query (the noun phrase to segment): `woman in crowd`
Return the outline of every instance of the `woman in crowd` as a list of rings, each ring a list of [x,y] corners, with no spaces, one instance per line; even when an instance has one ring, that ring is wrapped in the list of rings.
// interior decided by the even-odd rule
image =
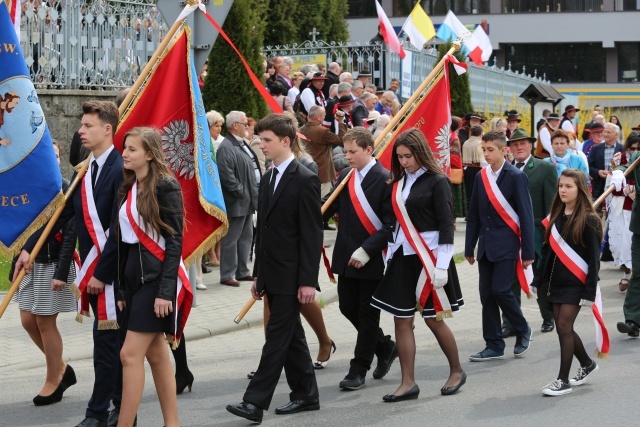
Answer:
[[[296,98],[300,93],[300,85],[304,79],[304,75],[301,71],[297,71],[292,74],[291,80],[293,85],[293,87],[288,91],[287,96],[289,97],[291,105],[295,103]]]
[[[466,196],[463,180],[463,175],[462,156],[460,142],[457,132],[460,126],[461,121],[461,117],[452,116],[452,121],[450,129],[449,141],[450,151],[450,160],[452,187],[453,208],[454,220],[454,231],[456,227],[455,222],[455,218],[466,218],[467,213]]]
[[[598,282],[600,246],[602,235],[602,227],[599,219],[592,206],[587,183],[587,176],[581,171],[568,167],[561,172],[558,184],[558,191],[552,204],[543,249],[543,259],[539,266],[539,271],[534,280],[534,286],[539,289],[543,282],[548,284],[547,298],[552,307],[561,350],[560,369],[557,378],[543,389],[543,394],[551,396],[563,395],[572,391],[572,385],[581,386],[590,374],[598,369],[596,362],[589,357],[580,338],[573,328],[577,316],[583,306],[589,308],[594,304]],[[569,373],[574,355],[579,360],[580,367],[576,376],[569,380]],[[579,264],[583,267],[579,271],[581,278],[577,276],[574,266]]]
[[[292,105],[289,97],[284,94],[285,90],[284,86],[281,82],[277,81],[271,84],[270,91],[271,95],[282,108],[283,111],[287,111],[293,113]],[[268,107],[271,112],[273,112],[270,107]]]
[[[266,70],[264,75],[266,88],[269,90],[271,89],[271,85],[275,82],[277,77],[274,63],[270,61],[267,61]]]
[[[625,141],[623,129],[620,121],[618,117],[614,115],[612,115],[609,120],[609,122],[614,124],[617,125],[619,130],[618,135],[618,143],[623,144],[623,146]]]
[[[45,354],[46,366],[46,374],[45,383],[39,392],[33,399],[33,403],[37,406],[47,405],[60,402],[66,389],[76,383],[75,371],[63,360],[63,341],[56,324],[58,313],[77,311],[76,300],[70,289],[76,274],[73,262],[76,238],[75,222],[70,220],[60,233],[46,241],[36,258],[30,273],[24,277],[14,298],[18,303],[22,325],[34,343]],[[59,145],[54,141],[54,149],[59,165],[60,159]],[[66,192],[69,186],[69,180],[63,179],[62,191]]]
[[[499,117],[495,117],[491,120],[490,125],[490,130],[500,132],[506,135],[508,127],[507,126],[507,121],[504,119]]]
[[[116,227],[119,241],[118,306],[121,310],[126,306],[130,310],[126,338],[121,351],[121,359],[123,367],[123,394],[118,426],[133,426],[143,392],[145,375],[144,362],[145,357],[150,364],[165,426],[179,426],[176,395],[176,385],[165,342],[165,333],[169,342],[176,342],[181,336],[185,318],[183,310],[188,313],[191,298],[177,298],[190,292],[187,276],[181,262],[183,223],[183,205],[180,185],[166,166],[159,132],[151,128],[134,128],[125,134],[123,147],[124,177],[119,196],[121,203]],[[177,306],[177,301],[181,301],[183,306]]]
[[[423,134],[415,128],[402,133],[394,142],[391,173],[393,211],[400,212],[393,241],[389,243],[387,254],[387,270],[371,302],[373,306],[394,316],[396,340],[401,367],[402,382],[395,392],[384,396],[383,401],[394,402],[418,398],[420,391],[414,377],[414,370],[416,346],[413,328],[413,321],[417,303],[421,308],[421,314],[448,360],[450,371],[449,378],[441,389],[442,396],[456,393],[466,380],[466,375],[461,367],[455,337],[443,320],[464,305],[453,258],[454,250],[454,220],[452,210],[452,198],[449,180],[436,162]],[[429,280],[425,283],[424,269],[430,265],[428,272]],[[421,297],[416,303],[416,294],[422,285]],[[436,259],[434,269],[432,263],[432,259]]]
[[[581,170],[585,175],[586,180],[589,176],[588,166],[584,162],[579,155],[573,153],[569,147],[570,137],[566,131],[560,129],[555,131],[551,134],[552,148],[553,151],[549,158],[543,159],[546,161],[553,164],[556,168],[559,177],[566,168],[571,168]]]

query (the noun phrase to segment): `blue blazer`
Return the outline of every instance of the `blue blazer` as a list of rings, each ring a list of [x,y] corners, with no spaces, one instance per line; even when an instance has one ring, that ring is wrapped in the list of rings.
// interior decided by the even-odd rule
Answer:
[[[123,177],[123,160],[117,149],[113,149],[107,158],[99,175],[94,190],[94,198],[98,214],[102,227],[106,230],[111,227],[113,218],[117,221],[119,204],[117,202],[118,194]],[[76,218],[77,232],[79,247],[80,259],[84,261],[93,245],[92,241],[85,224],[83,217],[80,185],[78,186],[72,196],[71,202],[67,203],[63,212],[53,228],[52,235],[62,228],[67,222]],[[110,230],[109,236],[93,276],[102,282],[109,284],[114,281],[117,270],[117,238],[116,233]],[[34,233],[25,245],[24,249],[31,252],[41,232]],[[90,169],[85,177],[90,180]],[[72,178],[72,183],[76,175],[75,173]]]
[[[467,218],[465,252],[466,257],[474,257],[474,250],[477,243],[478,247],[477,259],[481,259],[485,255],[490,262],[518,259],[520,248],[520,243],[517,236],[501,218],[490,202],[479,173],[475,179]],[[506,161],[497,180],[497,184],[505,198],[519,217],[522,240],[522,260],[535,260],[534,241],[534,221],[533,208],[529,191],[528,179],[526,175]]]
[[[604,165],[604,153],[605,143],[601,141],[601,143],[592,147],[588,156],[589,170],[589,174],[592,180],[592,193],[594,198],[598,197],[603,193],[606,179],[601,178],[598,174],[598,170],[607,170],[609,165]],[[623,148],[621,144],[616,142],[614,146],[614,154],[622,151]]]

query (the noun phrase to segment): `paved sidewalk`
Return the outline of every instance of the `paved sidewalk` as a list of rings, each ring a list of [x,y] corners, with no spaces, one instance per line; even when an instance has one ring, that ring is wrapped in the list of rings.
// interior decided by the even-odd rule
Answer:
[[[212,273],[204,275],[205,283],[209,289],[205,291],[196,291],[197,306],[193,308],[185,332],[188,342],[226,333],[262,325],[262,302],[258,301],[239,324],[234,323],[234,318],[250,297],[249,289],[251,284],[243,281],[240,288],[230,288],[219,284],[219,269],[215,268]],[[17,304],[11,303],[0,322],[0,340],[3,344],[0,354],[0,373],[30,368],[45,365],[44,357],[37,349],[21,326]],[[466,261],[457,264],[457,269],[463,291],[465,306],[460,316],[456,315],[455,324],[456,331],[463,332],[458,338],[481,338],[481,309],[477,287],[477,266],[470,266]],[[75,322],[75,313],[59,314],[58,325],[64,341],[64,357],[69,360],[80,360],[92,357],[92,335],[91,330],[93,318],[85,318],[85,322],[81,324]],[[621,310],[624,294],[618,293],[617,284],[621,276],[619,271],[603,264],[600,275],[603,298],[605,302],[604,313],[611,334],[617,334],[614,323],[621,320]],[[318,296],[323,306],[337,301],[337,288],[335,284],[331,284],[321,263],[320,276],[320,284],[322,291]],[[523,300],[523,311],[535,330],[539,330],[540,319],[536,302]],[[465,222],[458,220],[455,236],[456,253],[462,256],[464,245]],[[330,231],[325,233],[325,244],[331,245],[327,251],[330,258],[332,253],[336,232]],[[387,327],[387,333],[392,333],[392,328]],[[326,319],[329,327],[332,319]]]

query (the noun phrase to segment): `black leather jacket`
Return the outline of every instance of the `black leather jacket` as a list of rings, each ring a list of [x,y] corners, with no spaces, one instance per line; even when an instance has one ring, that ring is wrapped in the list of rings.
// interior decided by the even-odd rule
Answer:
[[[140,258],[143,283],[159,280],[159,287],[156,297],[174,302],[176,297],[178,270],[182,253],[183,217],[183,204],[181,188],[176,178],[169,178],[158,182],[156,189],[156,195],[160,211],[160,219],[175,231],[173,236],[165,232],[161,233],[165,240],[165,260],[160,261],[140,243]],[[128,244],[122,242],[119,223],[116,227],[118,234],[118,274],[116,280],[116,284],[118,291],[118,300],[125,301],[127,295],[132,295],[135,291],[125,289],[124,271],[127,262]],[[120,206],[124,203],[126,199],[121,201]],[[119,221],[117,216],[114,221]]]

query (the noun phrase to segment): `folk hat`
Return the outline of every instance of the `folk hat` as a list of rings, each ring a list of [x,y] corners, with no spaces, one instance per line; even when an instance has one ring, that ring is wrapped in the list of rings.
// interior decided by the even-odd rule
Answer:
[[[467,113],[464,118],[464,120],[467,122],[471,122],[469,121],[473,118],[479,119],[483,124],[486,121],[484,117],[477,113]]]
[[[377,111],[370,111],[369,114],[368,118],[364,120],[370,125],[372,124],[378,119],[376,118],[380,117],[380,113]]]
[[[547,122],[551,120],[561,120],[560,116],[556,113],[550,113],[548,117],[546,119]]]
[[[323,80],[327,80],[329,79],[322,74],[323,73],[317,72],[315,73],[314,73],[312,78],[310,79],[313,81]]]
[[[567,105],[563,114],[564,117],[568,112],[572,111],[576,111],[577,112],[581,110],[572,105]]]
[[[516,111],[518,110],[508,110],[510,111],[505,111],[505,114],[507,122],[516,121],[519,123],[523,120],[520,119],[520,114]]]
[[[640,131],[640,123],[638,126],[630,128],[633,130],[631,131]]]
[[[590,133],[601,131],[604,131],[604,126],[602,123],[598,122],[594,122],[588,130],[589,134]]]
[[[510,138],[509,139],[508,144],[509,144],[514,141],[520,140],[524,140],[524,139],[528,140],[532,143],[536,143],[537,139],[533,137],[530,137],[528,133],[524,130],[521,128],[517,128],[512,134]]]
[[[356,101],[349,95],[344,95],[346,96],[341,96],[336,104],[336,105],[341,106],[351,105],[355,103]]]

